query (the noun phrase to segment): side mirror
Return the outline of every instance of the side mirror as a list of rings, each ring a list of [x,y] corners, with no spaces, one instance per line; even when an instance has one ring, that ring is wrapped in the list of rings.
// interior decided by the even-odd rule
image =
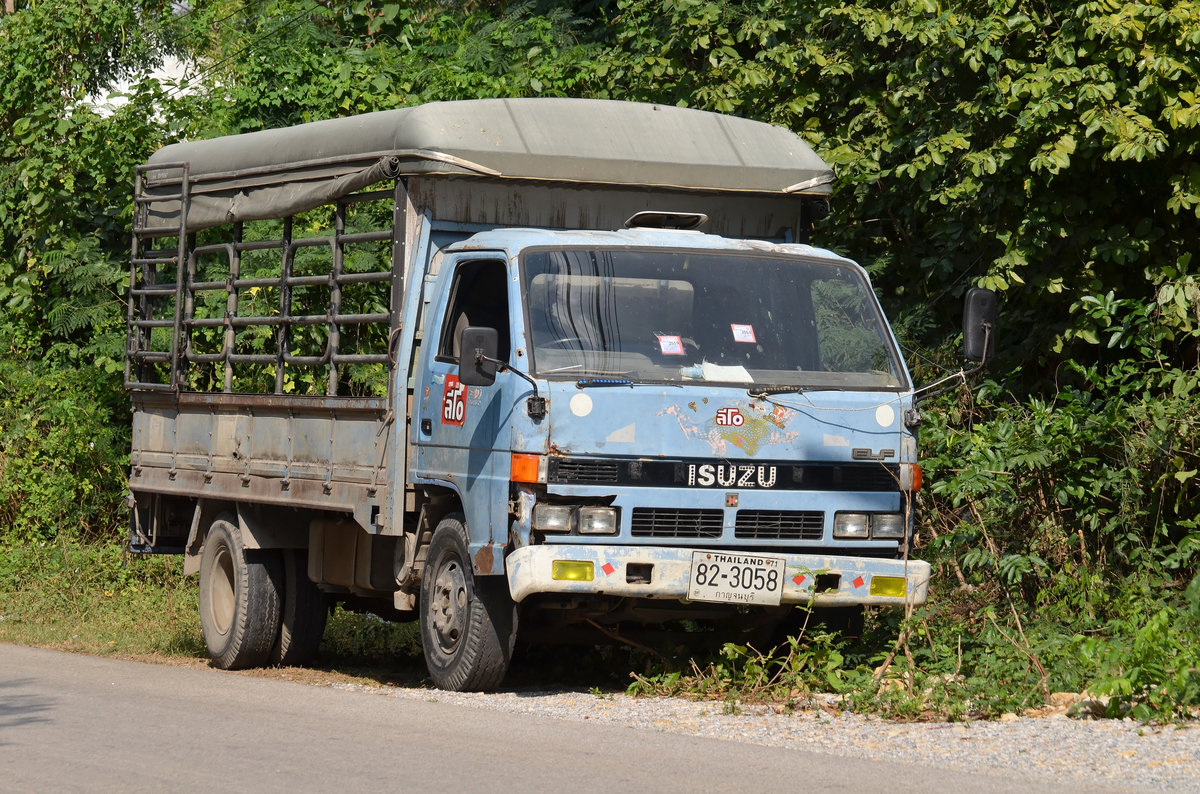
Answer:
[[[460,357],[458,377],[461,383],[470,386],[490,386],[495,382],[498,366],[496,358],[498,351],[498,333],[495,328],[470,326],[461,331],[459,345]]]
[[[997,297],[994,291],[981,288],[971,288],[967,293],[964,301],[963,324],[963,355],[968,360],[984,364],[994,357],[996,319],[997,313]]]

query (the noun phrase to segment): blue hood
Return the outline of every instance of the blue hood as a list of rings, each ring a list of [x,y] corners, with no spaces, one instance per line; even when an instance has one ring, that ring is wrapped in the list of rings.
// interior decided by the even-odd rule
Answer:
[[[728,460],[793,460],[838,462],[856,460],[910,461],[916,457],[912,434],[903,427],[904,412],[911,404],[911,393],[824,391],[776,395],[759,399],[749,397],[744,387],[635,385],[579,388],[572,382],[548,384],[549,414],[541,426],[547,431],[546,450],[552,454],[615,457],[656,458],[669,449],[672,457],[716,458]]]

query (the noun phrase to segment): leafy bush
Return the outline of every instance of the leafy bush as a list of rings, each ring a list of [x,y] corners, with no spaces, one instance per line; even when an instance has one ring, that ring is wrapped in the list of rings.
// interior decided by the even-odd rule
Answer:
[[[1195,575],[1200,547],[1200,445],[1196,442],[1200,421],[1200,393],[1154,393],[1137,368],[1121,366],[1106,371],[1073,367],[1080,384],[1062,390],[1052,399],[1030,398],[1024,403],[991,397],[993,386],[984,386],[981,404],[953,405],[943,412],[932,412],[924,437],[931,483],[927,500],[926,542],[959,562],[951,574],[964,583],[973,572],[1018,589],[1025,600],[1035,605],[1053,593],[1046,585],[1063,576],[1084,576],[1083,571],[1109,571],[1120,578],[1159,569],[1179,589]]]
[[[626,692],[635,695],[653,694],[718,699],[731,703],[742,701],[778,700],[791,704],[806,697],[813,692],[848,691],[865,678],[861,672],[845,668],[843,651],[846,643],[841,637],[826,631],[815,631],[788,638],[782,646],[763,652],[748,644],[724,643],[713,659],[702,666],[692,659],[687,660],[691,671],[667,670],[644,676],[635,674]]]
[[[123,415],[127,409],[117,376],[95,371],[53,371],[38,365],[0,360],[0,543],[51,541],[61,533],[84,538],[111,536],[124,519],[123,499],[127,469],[129,434]]]
[[[1197,607],[1200,596],[1200,494],[1196,477],[1200,464],[1197,429],[1200,394],[1173,386],[1195,374],[1164,367],[1155,372],[1144,362],[1125,360],[1106,368],[1070,365],[1062,371],[1065,384],[1052,399],[1005,399],[994,384],[985,384],[972,401],[946,402],[939,411],[929,411],[923,438],[929,482],[918,550],[938,568],[930,604],[919,615],[927,641],[912,661],[923,671],[978,677],[993,684],[992,697],[1020,706],[1039,705],[1038,698],[1062,689],[1114,696],[1108,705],[1114,714],[1133,708],[1136,717],[1171,719],[1200,704],[1195,668],[1200,629]]]

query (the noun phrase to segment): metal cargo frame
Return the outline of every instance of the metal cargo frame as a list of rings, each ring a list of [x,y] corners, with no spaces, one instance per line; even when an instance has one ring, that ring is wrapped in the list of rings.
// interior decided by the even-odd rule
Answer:
[[[250,503],[348,514],[368,532],[394,534],[390,505],[395,432],[387,432],[395,419],[396,361],[392,355],[399,332],[403,275],[406,193],[398,178],[391,189],[353,193],[330,201],[335,223],[329,233],[304,238],[293,235],[293,216],[279,219],[282,231],[277,239],[244,241],[242,220],[223,226],[229,240],[199,245],[182,212],[177,233],[167,236],[145,224],[151,198],[145,190],[146,165],[137,168],[128,314],[125,385],[131,389],[134,414],[130,485],[135,504],[149,505],[153,495],[228,503]],[[378,365],[387,383],[386,396],[352,396],[341,393],[342,369],[358,365]],[[379,284],[386,293],[387,311],[343,313],[342,289],[357,284]],[[386,243],[386,269],[350,273],[344,266],[347,245]],[[383,201],[390,221],[385,228],[358,232],[346,231],[347,207]],[[325,345],[318,355],[295,355],[289,343],[290,331],[315,325],[325,327]],[[343,351],[346,330],[376,326],[387,349],[365,353]],[[298,368],[324,374],[324,394],[293,394],[285,391],[285,374]],[[328,288],[328,312],[321,314],[293,312],[293,290],[306,287]],[[293,267],[298,250],[316,247],[329,249],[329,273],[315,275],[297,274]],[[266,279],[241,272],[243,253],[261,251],[278,252],[279,270]],[[253,364],[273,371],[269,389],[236,391],[235,367]],[[238,350],[237,333],[246,329],[269,329],[274,352],[246,352]],[[134,510],[135,545],[155,547],[160,533],[158,510],[146,511],[146,527]],[[188,373],[205,365],[219,372],[220,391],[188,390]],[[178,201],[186,209],[193,184],[187,162],[152,167],[175,170],[179,180]],[[269,312],[247,310],[249,290],[273,290],[280,298]],[[220,341],[218,351],[201,352],[194,334],[210,329]],[[205,295],[225,304],[222,316],[197,316]],[[207,257],[225,277],[206,280],[199,263]]]

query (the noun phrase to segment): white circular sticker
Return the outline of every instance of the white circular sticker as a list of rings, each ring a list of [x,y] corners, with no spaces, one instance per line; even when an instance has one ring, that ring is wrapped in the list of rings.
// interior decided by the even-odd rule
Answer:
[[[585,417],[589,415],[593,408],[593,402],[590,396],[584,393],[578,393],[572,397],[569,403],[570,409],[573,414],[579,417]]]
[[[876,411],[875,417],[878,424],[882,427],[889,427],[893,424],[895,417],[895,413],[892,407],[887,404],[879,406]]]

